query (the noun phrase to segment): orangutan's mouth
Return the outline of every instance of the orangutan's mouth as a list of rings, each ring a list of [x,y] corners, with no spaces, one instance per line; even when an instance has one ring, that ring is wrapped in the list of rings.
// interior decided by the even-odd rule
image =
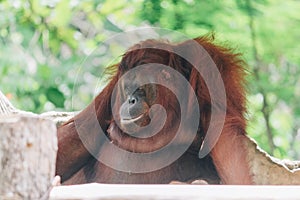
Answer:
[[[144,118],[146,114],[147,113],[144,113],[134,118],[125,119],[121,119],[121,124],[128,125],[126,124],[131,124],[139,121],[139,120]]]

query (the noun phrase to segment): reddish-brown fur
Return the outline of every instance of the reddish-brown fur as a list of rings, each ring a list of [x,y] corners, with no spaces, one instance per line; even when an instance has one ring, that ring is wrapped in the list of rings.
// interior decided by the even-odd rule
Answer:
[[[197,158],[201,143],[210,123],[211,109],[211,98],[204,80],[194,67],[185,60],[171,51],[175,49],[188,49],[189,41],[174,45],[169,43],[152,40],[148,40],[140,43],[131,48],[123,57],[122,62],[114,66],[118,70],[105,88],[88,107],[68,122],[59,128],[58,133],[59,146],[57,160],[57,174],[62,176],[62,181],[68,184],[92,182],[113,183],[168,183],[173,180],[186,181],[198,179],[203,179],[211,183],[238,184],[248,184],[252,183],[245,155],[241,141],[245,134],[246,121],[244,115],[246,110],[245,105],[244,72],[243,63],[239,58],[239,54],[233,54],[230,49],[218,46],[212,43],[212,37],[202,37],[193,39],[206,50],[217,66],[225,86],[227,107],[225,111],[221,101],[216,103],[218,111],[226,113],[226,120],[219,140],[209,155],[202,159]],[[166,128],[162,129],[161,133],[150,138],[142,139],[137,139],[122,133],[114,122],[111,109],[111,101],[112,92],[119,78],[127,71],[138,65],[153,62],[170,66],[184,75],[194,90],[198,99],[201,118],[198,133],[192,145],[180,158],[170,165],[162,169],[146,173],[129,173],[117,171],[97,161],[90,153],[111,157],[114,157],[115,164],[121,164],[127,160],[117,155],[112,155],[103,144],[104,136],[99,135],[98,123],[115,144],[124,149],[136,152],[147,152],[157,150],[171,140],[175,132],[172,127],[176,127],[179,119],[178,110],[170,108],[173,112],[168,117]],[[158,101],[165,107],[172,107],[177,103],[167,95],[160,95]],[[187,52],[196,63],[201,53],[191,49]],[[170,51],[155,49],[161,46],[168,47]],[[84,146],[78,135],[87,141]],[[166,94],[162,88],[157,91]],[[199,65],[205,65],[199,61]],[[216,77],[209,77],[213,80]],[[89,148],[90,152],[85,147]]]

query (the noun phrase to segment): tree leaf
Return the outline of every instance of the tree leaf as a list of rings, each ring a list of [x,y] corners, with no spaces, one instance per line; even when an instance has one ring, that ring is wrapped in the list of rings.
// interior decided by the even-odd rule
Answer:
[[[62,108],[64,107],[65,97],[63,93],[56,88],[52,87],[51,87],[46,90],[46,95],[47,99],[51,102],[57,107]]]

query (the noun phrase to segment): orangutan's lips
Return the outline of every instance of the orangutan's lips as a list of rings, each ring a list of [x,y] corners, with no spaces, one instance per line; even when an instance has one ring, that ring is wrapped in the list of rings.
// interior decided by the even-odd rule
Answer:
[[[142,114],[134,118],[128,119],[121,119],[121,124],[130,124],[136,122],[141,119],[145,116],[145,113]]]

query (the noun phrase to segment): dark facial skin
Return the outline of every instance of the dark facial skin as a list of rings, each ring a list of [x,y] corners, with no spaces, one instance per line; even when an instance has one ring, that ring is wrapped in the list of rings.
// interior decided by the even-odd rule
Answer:
[[[134,135],[143,127],[149,124],[151,120],[150,115],[150,110],[151,106],[155,103],[156,97],[156,88],[155,84],[148,84],[140,86],[138,84],[138,77],[135,76],[135,81],[125,81],[122,84],[123,97],[122,99],[123,101],[119,111],[119,115],[120,119],[119,123],[123,131],[130,135]]]

